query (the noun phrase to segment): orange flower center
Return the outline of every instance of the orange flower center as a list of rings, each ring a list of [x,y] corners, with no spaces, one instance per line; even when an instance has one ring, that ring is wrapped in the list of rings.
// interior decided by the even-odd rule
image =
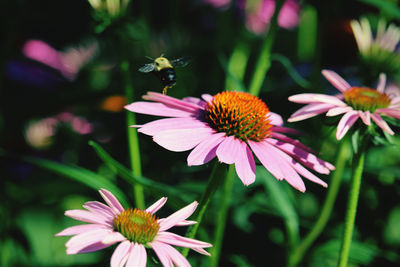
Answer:
[[[128,209],[123,211],[114,218],[113,224],[115,229],[123,235],[130,241],[146,245],[154,239],[158,232],[160,227],[158,223],[158,219],[153,215],[145,210],[141,210],[134,208],[136,209]]]
[[[258,98],[250,94],[242,92],[231,92],[225,91],[214,96],[211,102],[206,105],[205,112],[206,110],[205,118],[208,124],[214,129],[219,132],[224,132],[229,136],[234,136],[239,139],[245,141],[249,140],[260,141],[264,139],[270,135],[272,126],[269,119],[269,110],[266,104]]]
[[[391,100],[387,95],[376,90],[364,87],[353,87],[347,90],[346,90],[344,94],[346,103],[353,107],[356,110],[370,111],[372,113],[377,109],[381,108],[385,108],[389,106],[391,102]]]

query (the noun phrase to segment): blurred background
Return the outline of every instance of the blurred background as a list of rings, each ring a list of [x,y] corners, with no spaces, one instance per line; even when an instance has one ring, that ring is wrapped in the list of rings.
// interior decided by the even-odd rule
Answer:
[[[112,184],[121,190],[126,197],[125,207],[134,205],[133,193],[117,172],[100,158],[89,141],[99,144],[117,161],[129,168],[126,113],[123,108],[127,103],[126,82],[130,78],[133,86],[130,97],[137,102],[148,91],[162,92],[162,85],[154,75],[138,72],[139,68],[162,54],[169,59],[190,57],[189,65],[176,69],[177,84],[167,92],[173,97],[198,96],[204,93],[215,94],[223,90],[241,90],[235,86],[227,88],[225,82],[229,72],[228,61],[238,45],[248,60],[242,84],[246,89],[268,29],[268,22],[260,26],[250,19],[262,1],[206,0],[124,1],[112,10],[96,6],[97,1],[75,0],[17,0],[0,2],[0,146],[0,266],[108,266],[112,249],[81,255],[65,255],[65,237],[53,237],[57,232],[78,222],[64,216],[64,210],[79,208],[87,200],[101,200],[96,188],[104,184]],[[294,21],[278,29],[273,50],[273,61],[259,95],[273,112],[280,113],[285,120],[301,106],[287,101],[288,96],[303,92],[336,92],[319,73],[324,68],[335,70],[352,84],[363,84],[375,87],[376,76],[367,81],[360,75],[362,69],[355,40],[350,25],[351,20],[367,16],[375,26],[379,17],[398,25],[400,17],[399,1],[343,1],[294,1]],[[236,178],[221,257],[220,266],[285,266],[288,254],[285,223],[295,219],[302,237],[317,218],[327,190],[308,182],[306,193],[300,193],[281,182],[276,190],[258,176],[275,179],[261,169],[257,172],[257,182],[247,188]],[[354,241],[350,259],[351,266],[400,266],[400,142],[398,126],[392,145],[381,145],[369,150],[359,203]],[[149,179],[178,190],[180,197],[169,195],[169,203],[158,215],[162,217],[200,197],[212,166],[186,167],[187,152],[173,153],[158,146],[148,136],[139,135],[143,176]],[[349,154],[342,186],[328,226],[306,255],[300,266],[336,266],[336,262],[345,211],[350,173],[350,158]],[[335,123],[321,117],[287,125],[304,131],[301,141],[318,151],[323,159],[335,163],[338,143],[334,137]],[[202,240],[212,242],[213,219],[218,211],[216,204],[211,206],[198,237]],[[146,203],[150,204],[167,193],[145,188]],[[193,266],[208,266],[204,258],[191,253],[190,260]],[[129,63],[129,78],[120,70],[124,63]],[[137,115],[138,124],[149,122],[149,117]],[[396,88],[398,80],[393,76],[390,80]],[[158,266],[156,262],[149,260],[149,265]],[[296,214],[288,217],[288,209]],[[218,192],[213,203],[218,203]],[[323,178],[329,184],[329,175]]]

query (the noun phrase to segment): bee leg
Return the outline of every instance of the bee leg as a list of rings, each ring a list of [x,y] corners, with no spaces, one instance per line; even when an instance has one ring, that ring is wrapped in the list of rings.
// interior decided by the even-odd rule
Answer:
[[[163,88],[163,92],[162,90],[163,95],[166,95],[167,93],[168,86],[166,86]]]

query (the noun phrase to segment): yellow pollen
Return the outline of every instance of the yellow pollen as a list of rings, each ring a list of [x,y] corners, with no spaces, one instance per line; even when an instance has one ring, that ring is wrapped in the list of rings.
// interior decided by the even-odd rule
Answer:
[[[377,109],[381,108],[385,108],[389,106],[392,100],[384,93],[382,93],[374,89],[363,87],[353,87],[347,90],[346,90],[344,94],[346,103],[355,108],[353,109],[373,112]]]
[[[270,135],[272,126],[269,119],[269,110],[266,104],[260,99],[250,94],[242,92],[225,91],[214,96],[211,102],[206,105],[205,112],[205,119],[212,128],[219,132],[224,132],[229,136],[233,136],[244,141],[251,140],[256,141],[260,141],[266,138]]]
[[[123,211],[115,217],[113,222],[114,228],[128,239],[128,240],[145,245],[150,242],[154,239],[158,232],[160,227],[158,223],[158,219],[153,215],[145,210],[133,209],[128,209]]]

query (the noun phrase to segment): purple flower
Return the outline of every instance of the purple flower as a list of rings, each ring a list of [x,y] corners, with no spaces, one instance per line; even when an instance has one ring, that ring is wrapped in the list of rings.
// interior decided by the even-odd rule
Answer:
[[[125,107],[130,111],[169,118],[161,119],[142,125],[135,125],[139,132],[152,136],[154,141],[166,149],[177,152],[182,151],[192,150],[187,159],[188,165],[202,165],[217,157],[219,161],[228,164],[235,164],[236,172],[245,186],[255,182],[256,168],[253,152],[263,166],[279,180],[285,180],[295,188],[303,192],[305,191],[305,185],[300,175],[314,182],[326,187],[326,183],[307,170],[303,165],[319,173],[328,174],[335,167],[312,154],[310,149],[298,141],[283,135],[287,133],[298,133],[293,129],[282,127],[283,121],[279,115],[271,112],[263,101],[256,97],[244,92],[223,92],[214,96],[203,94],[202,99],[187,97],[182,100],[150,91],[143,99],[156,102],[135,102]]]
[[[67,254],[73,254],[86,253],[100,250],[116,243],[119,243],[112,256],[110,263],[111,267],[124,266],[128,267],[139,266],[146,266],[147,258],[146,248],[153,249],[163,266],[191,266],[189,262],[172,246],[188,247],[204,255],[211,255],[203,249],[213,246],[208,243],[184,237],[178,235],[167,231],[174,226],[188,226],[197,222],[185,220],[194,212],[198,204],[196,201],[174,213],[166,218],[159,219],[154,215],[166,202],[168,198],[162,198],[145,210],[133,209],[124,209],[112,193],[104,189],[100,189],[99,192],[107,205],[97,201],[91,201],[87,202],[82,206],[87,210],[69,210],[65,212],[65,215],[88,224],[79,225],[70,227],[55,235],[58,236],[73,236],[66,244],[67,250]]]

